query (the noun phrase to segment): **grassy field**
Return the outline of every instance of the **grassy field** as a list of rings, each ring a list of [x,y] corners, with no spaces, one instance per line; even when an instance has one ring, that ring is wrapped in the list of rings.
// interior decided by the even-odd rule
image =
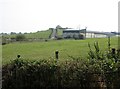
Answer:
[[[39,38],[48,39],[52,31],[48,29],[48,30],[41,31],[29,33],[24,33],[25,37],[28,38]],[[9,38],[15,38],[17,34],[9,34],[11,35],[6,34],[8,35],[4,35],[4,37]],[[57,31],[58,36],[61,36],[62,35],[62,31],[64,30],[58,29],[58,33]]]
[[[90,38],[92,39],[80,40],[52,40],[45,42],[18,42],[12,43],[2,46],[2,58],[3,64],[9,63],[11,61],[9,60],[14,60],[17,56],[19,54],[22,56],[20,57],[26,59],[31,60],[48,59],[55,59],[55,54],[54,54],[57,49],[59,52],[59,60],[63,60],[70,59],[69,55],[70,56],[83,58],[81,59],[85,59],[87,56],[89,50],[88,45],[88,43],[90,43],[92,48],[94,48],[93,45],[94,47],[94,42],[98,41],[100,48],[102,51],[105,50],[107,50],[108,40],[107,38]],[[113,47],[117,48],[118,44],[118,39],[117,37],[113,37],[112,39],[111,37],[111,47]]]
[[[45,31],[40,31],[38,32],[25,34],[26,38],[43,38],[48,39],[51,32],[51,30],[47,30]]]
[[[26,38],[41,38],[48,39],[51,32],[51,30],[44,30],[46,31],[41,31],[30,33],[26,33],[24,34]],[[11,38],[15,38],[16,36],[16,34],[11,34],[9,35],[4,35],[4,37]]]

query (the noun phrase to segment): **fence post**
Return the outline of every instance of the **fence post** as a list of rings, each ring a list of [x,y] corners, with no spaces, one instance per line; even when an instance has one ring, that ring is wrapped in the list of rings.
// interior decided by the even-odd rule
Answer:
[[[115,48],[112,48],[112,54],[115,55]]]
[[[17,58],[20,58],[20,55],[17,55]]]
[[[116,63],[118,60],[116,54],[116,49],[114,48],[112,48],[112,56],[115,60]]]
[[[111,47],[110,42],[110,36],[108,36],[108,49],[110,53],[110,45]]]
[[[58,60],[59,54],[58,56],[59,52],[60,51],[56,50],[55,53],[56,60]]]
[[[117,57],[120,58],[120,49],[118,49],[117,52]]]

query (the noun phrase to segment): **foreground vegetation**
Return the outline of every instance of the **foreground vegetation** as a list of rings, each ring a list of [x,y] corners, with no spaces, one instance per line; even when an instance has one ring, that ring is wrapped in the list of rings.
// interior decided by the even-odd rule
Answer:
[[[36,89],[49,89],[54,88],[61,89],[65,88],[70,89],[76,88],[74,89],[95,89],[93,88],[100,89],[117,89],[120,87],[119,83],[120,79],[120,51],[118,48],[118,38],[114,37],[109,41],[107,38],[100,38],[81,40],[65,40],[40,42],[20,42],[4,45],[3,46],[3,57],[2,78],[2,88],[5,89],[21,89],[25,88]],[[54,56],[54,54],[55,50],[59,50],[59,58],[57,61]],[[51,56],[49,55],[52,54]]]
[[[72,59],[70,60],[57,60],[59,61],[53,60],[38,60],[34,61],[29,60],[29,61],[22,59],[19,58],[12,61],[10,63],[3,66],[3,89],[21,89],[25,88],[36,89],[49,89],[53,88],[62,89],[68,88],[66,89],[74,89],[72,88],[79,89],[103,89],[117,89],[120,87],[119,83],[120,79],[120,61],[116,51],[115,55],[111,54],[111,52],[107,53],[103,56],[102,55],[100,52],[98,47],[96,43],[95,46],[95,51],[89,50],[88,60],[80,60],[82,59],[72,57]],[[92,52],[93,53],[92,55],[90,53]],[[94,57],[92,56],[93,55],[94,55]],[[117,57],[117,61],[116,59]]]

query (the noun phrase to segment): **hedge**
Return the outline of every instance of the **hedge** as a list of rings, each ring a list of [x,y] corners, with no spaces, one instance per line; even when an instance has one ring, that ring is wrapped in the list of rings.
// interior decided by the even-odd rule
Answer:
[[[60,61],[48,60],[30,61],[25,61],[24,59],[20,59],[20,58],[18,59],[13,60],[15,61],[11,61],[11,63],[4,65],[2,69],[3,73],[2,77],[3,79],[2,85],[3,89],[21,89],[25,88],[34,89],[49,89],[54,88],[59,89],[66,88],[87,89],[91,88],[90,89],[94,88],[101,89],[102,87],[110,89],[118,89],[118,87],[120,87],[119,83],[120,79],[120,62],[113,62],[113,60],[107,60],[109,59],[103,60],[97,60],[93,62],[84,60],[75,60]]]

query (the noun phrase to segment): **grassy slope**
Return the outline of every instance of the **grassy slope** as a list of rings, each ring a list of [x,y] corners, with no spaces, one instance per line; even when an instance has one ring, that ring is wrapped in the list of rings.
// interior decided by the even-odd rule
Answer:
[[[24,43],[15,43],[9,44],[2,46],[3,50],[2,49],[2,54],[3,64],[6,63],[7,63],[11,60],[15,59],[17,54],[20,54],[22,58],[31,60],[46,59],[51,59],[55,58],[54,55],[55,50],[59,50],[59,59],[62,60],[67,59],[71,59],[68,56],[68,55],[76,57],[86,58],[87,56],[87,54],[89,50],[88,45],[88,41],[91,45],[93,49],[93,45],[95,41],[98,41],[100,45],[100,49],[105,50],[107,50],[107,38],[92,38],[94,39],[78,40],[61,40],[57,41],[53,40],[55,41],[41,42],[32,42],[26,43],[28,42]],[[111,41],[111,47],[117,47],[118,45],[117,38],[112,38]]]
[[[47,30],[45,31],[40,31],[38,32],[25,34],[26,38],[45,38],[45,39],[49,38],[49,36],[51,32],[51,30]]]
[[[43,31],[40,31],[32,33],[27,33],[25,34],[26,38],[45,38],[45,39],[49,38],[49,36],[51,32],[51,30],[47,30]],[[5,37],[14,38],[16,37],[16,34],[11,34],[13,35],[5,35]]]
[[[26,33],[25,36],[27,38],[39,38],[48,39],[51,33],[51,30],[47,30],[43,31],[40,31],[32,33]],[[11,38],[15,38],[16,36],[16,34],[11,34],[13,35],[4,35],[4,37]],[[64,30],[58,29],[58,36],[61,36],[62,35],[62,31]]]

